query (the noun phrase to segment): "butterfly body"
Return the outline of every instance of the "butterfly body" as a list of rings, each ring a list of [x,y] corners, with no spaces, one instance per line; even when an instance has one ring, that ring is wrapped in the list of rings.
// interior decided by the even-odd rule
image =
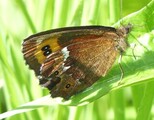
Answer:
[[[125,51],[128,46],[125,40],[129,31],[130,26],[128,26],[117,29],[111,27],[97,26],[84,26],[80,27],[71,27],[52,30],[39,33],[31,36],[25,39],[23,43],[23,52],[26,62],[30,67],[30,68],[34,70],[36,75],[40,81],[40,85],[47,87],[50,91],[52,97],[62,97],[65,99],[69,99],[71,96],[76,94],[90,86],[98,80],[101,76],[105,76],[106,74],[112,66],[116,58],[119,53]]]

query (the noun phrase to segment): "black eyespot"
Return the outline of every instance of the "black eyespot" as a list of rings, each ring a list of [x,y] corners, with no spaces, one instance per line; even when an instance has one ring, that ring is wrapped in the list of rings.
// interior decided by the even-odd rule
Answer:
[[[64,87],[67,88],[68,88],[72,85],[68,84]]]
[[[43,47],[42,48],[41,50],[43,51],[43,55],[46,56],[47,56],[52,53],[52,50],[51,50],[49,45],[47,45]]]
[[[60,73],[57,71],[55,71],[54,74],[57,75]]]

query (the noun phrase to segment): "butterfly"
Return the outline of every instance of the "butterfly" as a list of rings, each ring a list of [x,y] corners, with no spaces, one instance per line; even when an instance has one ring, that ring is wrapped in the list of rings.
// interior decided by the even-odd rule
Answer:
[[[69,27],[50,30],[38,33],[30,36],[23,41],[22,46],[22,50],[24,58],[29,67],[34,70],[35,74],[39,80],[39,84],[44,87],[48,88],[52,97],[61,97],[65,99],[69,99],[72,96],[84,90],[94,84],[100,77],[105,76],[115,61],[117,56],[125,51],[128,47],[126,39],[129,32],[132,27],[129,23],[128,25],[115,29],[117,28],[102,26],[87,26]]]

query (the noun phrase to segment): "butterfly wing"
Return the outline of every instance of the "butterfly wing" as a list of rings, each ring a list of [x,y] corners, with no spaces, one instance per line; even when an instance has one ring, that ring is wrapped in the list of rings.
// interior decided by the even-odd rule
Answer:
[[[116,32],[116,29],[108,27],[96,26],[90,26],[88,27],[81,27],[73,28],[57,29],[52,31],[48,31],[44,33],[38,34],[31,36],[24,41],[23,45],[23,49],[24,57],[29,66],[33,69],[40,80],[41,85],[46,87],[50,90],[52,97],[62,97],[66,99],[90,86],[102,76],[105,76],[107,72],[113,64],[116,58],[118,52],[116,49],[117,44],[116,41],[119,37]]]

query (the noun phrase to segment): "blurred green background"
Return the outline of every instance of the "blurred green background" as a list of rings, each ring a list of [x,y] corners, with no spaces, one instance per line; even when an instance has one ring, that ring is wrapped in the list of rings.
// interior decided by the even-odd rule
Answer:
[[[21,44],[24,38],[34,33],[50,29],[67,26],[94,25],[99,25],[110,26],[117,22],[121,18],[127,15],[140,9],[146,5],[151,1],[149,0],[83,0],[27,0],[0,0],[0,113],[2,113],[15,108],[23,104],[34,100],[43,96],[48,95],[48,91],[46,89],[42,89],[38,84],[38,82],[34,75],[34,72],[28,69],[28,66],[25,65],[21,51]],[[8,120],[43,120],[41,119],[50,120],[106,120],[124,120],[122,119],[132,120],[136,118],[137,114],[137,109],[143,109],[141,108],[135,108],[134,105],[135,104],[133,100],[135,98],[131,90],[135,88],[126,88],[116,91],[112,92],[93,102],[87,105],[78,107],[72,107],[60,105],[53,105],[48,107],[44,107],[36,110],[20,114],[9,117]],[[147,119],[154,119],[154,109],[152,113]],[[144,89],[144,85],[142,84],[134,87],[141,89]]]

